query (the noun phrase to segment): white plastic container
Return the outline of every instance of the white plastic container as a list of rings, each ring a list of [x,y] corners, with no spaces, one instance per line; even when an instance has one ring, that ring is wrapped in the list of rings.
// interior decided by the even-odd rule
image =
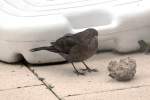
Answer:
[[[1,7],[0,12],[0,60],[8,62],[16,62],[20,61],[23,57],[30,63],[35,64],[55,62],[63,61],[64,59],[59,55],[51,52],[45,51],[30,52],[30,49],[37,47],[44,46],[49,46],[51,41],[52,42],[67,33],[72,33],[74,34],[87,28],[94,28],[98,30],[99,34],[99,50],[107,50],[111,49],[116,50],[120,52],[129,52],[138,50],[139,48],[138,40],[144,40],[150,43],[150,20],[149,22],[150,14],[150,7],[142,2],[134,4],[121,6],[107,7],[109,6],[100,7],[100,4],[95,6],[95,5],[84,6],[82,7],[76,6],[81,4],[72,3],[72,5],[62,4],[64,5],[54,6],[52,7],[42,6],[42,1],[39,5],[37,1],[31,0],[35,2],[35,4],[26,0],[26,3],[21,0],[6,0],[5,2],[3,1],[0,2]],[[50,8],[49,10],[40,11],[43,9],[47,9]],[[17,1],[19,4],[14,3],[12,3]],[[99,2],[97,1],[91,1],[92,2]],[[70,7],[74,7],[75,4],[75,9]],[[52,11],[49,14],[48,11]],[[58,8],[62,6],[62,8]]]

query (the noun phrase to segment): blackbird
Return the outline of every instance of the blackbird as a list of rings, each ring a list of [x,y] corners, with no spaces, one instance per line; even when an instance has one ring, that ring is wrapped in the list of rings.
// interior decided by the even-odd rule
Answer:
[[[75,34],[70,34],[70,33],[65,35],[54,42],[51,42],[51,46],[41,47],[31,49],[31,52],[33,52],[41,50],[48,50],[48,51],[60,54],[62,57],[72,64],[73,67],[75,71],[74,72],[78,75],[83,75],[85,74],[84,71],[92,72],[96,72],[99,70],[95,69],[91,69],[86,65],[87,64],[83,61],[93,56],[96,52],[98,48],[98,34],[97,30],[96,30],[92,28],[89,28],[85,30],[77,33]],[[82,69],[81,68],[82,72],[77,70],[74,64],[74,62],[82,62],[86,69]]]
[[[139,40],[138,42],[140,47],[140,51],[145,53],[146,54],[150,52],[150,45],[143,40]]]

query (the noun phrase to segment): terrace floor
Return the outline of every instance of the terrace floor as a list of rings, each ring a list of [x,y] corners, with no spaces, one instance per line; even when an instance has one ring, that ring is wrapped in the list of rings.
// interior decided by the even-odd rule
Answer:
[[[104,52],[96,55],[86,61],[88,65],[92,68],[96,68],[100,71],[99,72],[87,73],[83,76],[78,76],[74,73],[73,72],[73,68],[71,64],[67,63],[58,64],[54,65],[29,65],[25,63],[15,64],[8,64],[1,62],[0,63],[0,80],[1,78],[0,87],[0,99],[3,100],[60,100],[109,100],[113,98],[113,100],[149,100],[150,98],[150,70],[149,72],[150,64],[150,55],[147,55],[142,53],[122,54],[118,54],[111,52]],[[136,60],[137,66],[137,72],[133,80],[126,82],[121,82],[111,79],[108,75],[107,64],[112,60],[118,60],[121,58],[127,58],[125,57],[130,57]],[[82,68],[83,66],[82,64],[78,63],[75,65],[79,67],[77,68]]]

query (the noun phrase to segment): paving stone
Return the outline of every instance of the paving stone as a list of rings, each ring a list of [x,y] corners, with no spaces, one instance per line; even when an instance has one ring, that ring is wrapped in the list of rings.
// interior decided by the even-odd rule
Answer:
[[[150,87],[149,87],[145,86],[147,87],[133,88],[122,90],[112,91],[101,93],[87,94],[75,96],[71,96],[65,99],[66,100],[149,100],[150,98]]]
[[[25,66],[17,64],[10,64],[0,63],[0,80],[1,78],[0,86],[0,90],[2,90],[14,88],[28,86],[43,84],[25,67]]]
[[[0,91],[0,100],[58,100],[49,90],[44,87],[46,86],[34,86],[32,87],[28,87],[24,88],[14,89],[2,91]]]
[[[38,74],[40,77],[44,77],[46,82],[54,86],[53,90],[59,95],[62,97],[66,97],[66,96],[82,94],[93,93],[97,92],[113,90],[117,89],[128,88],[137,86],[150,85],[150,80],[149,75],[150,77],[149,67],[150,59],[150,55],[146,55],[141,53],[127,54],[126,55],[122,54],[116,54],[112,53],[108,52],[110,53],[101,53],[96,55],[87,61],[87,64],[92,68],[96,68],[100,71],[98,72],[88,73],[87,72],[85,76],[78,76],[74,73],[73,72],[73,68],[71,64],[50,65],[42,66],[43,67],[32,66]],[[112,60],[118,60],[121,58],[127,58],[125,57],[130,57],[136,60],[137,64],[137,72],[134,79],[128,82],[119,82],[115,80],[114,80],[108,76],[108,72],[107,67],[108,63]],[[79,63],[74,64],[79,68],[83,67],[83,65]]]

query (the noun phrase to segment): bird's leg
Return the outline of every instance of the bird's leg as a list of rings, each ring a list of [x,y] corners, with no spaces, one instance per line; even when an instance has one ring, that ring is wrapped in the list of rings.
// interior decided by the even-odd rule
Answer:
[[[96,69],[92,69],[88,67],[84,61],[81,62],[85,65],[86,69],[82,69],[83,71],[94,72],[98,72],[98,70]]]
[[[86,75],[82,72],[79,72],[75,67],[74,63],[73,62],[71,63],[75,71],[74,72],[78,75]]]

